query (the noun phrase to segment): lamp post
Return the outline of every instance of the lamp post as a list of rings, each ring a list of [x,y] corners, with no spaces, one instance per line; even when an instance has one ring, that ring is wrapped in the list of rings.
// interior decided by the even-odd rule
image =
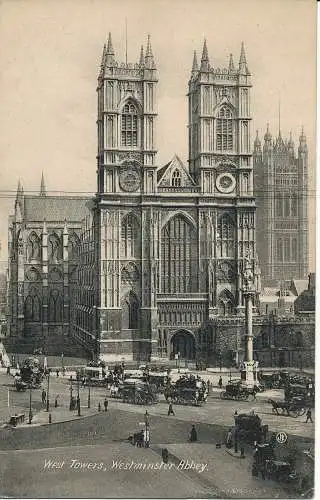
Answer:
[[[33,416],[32,413],[32,381],[30,381],[29,386],[29,418],[28,424],[31,424]]]
[[[88,386],[88,409],[90,408],[91,404],[91,398],[90,383]]]
[[[70,379],[70,399],[69,410],[72,410],[73,408],[72,404],[73,396],[73,392],[72,379]]]
[[[49,394],[50,378],[50,370],[51,372],[50,368],[48,371],[47,380],[47,394],[46,407],[46,411],[49,412]]]
[[[77,386],[77,402],[78,416],[81,416],[80,401],[80,378],[78,375]]]

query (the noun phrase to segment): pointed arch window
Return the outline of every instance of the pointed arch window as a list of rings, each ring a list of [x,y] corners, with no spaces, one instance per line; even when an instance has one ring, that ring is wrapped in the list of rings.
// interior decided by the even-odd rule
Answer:
[[[219,111],[216,120],[216,149],[220,151],[228,151],[233,150],[234,143],[233,136],[233,115],[231,109],[227,106],[222,106]]]
[[[283,244],[282,239],[278,239],[276,243],[276,252],[277,260],[280,262],[284,261],[283,260]]]
[[[140,248],[140,243],[139,224],[136,218],[133,214],[129,214],[123,218],[121,225],[121,249],[122,257],[129,258],[139,258]]]
[[[172,175],[171,184],[174,187],[180,187],[181,185],[181,174],[179,170],[177,169],[175,169]]]
[[[233,222],[231,218],[228,214],[224,214],[218,219],[217,236],[217,258],[223,257],[222,258],[228,257],[233,258],[235,254],[235,227]]]
[[[122,329],[137,329],[139,326],[139,303],[137,297],[131,290],[130,293],[123,299],[122,304]]]
[[[57,290],[52,290],[50,293],[49,301],[48,316],[50,322],[62,322],[62,306],[63,308],[62,302],[62,298],[60,292]]]
[[[291,214],[294,218],[295,217],[298,215],[297,196],[295,193],[293,193],[291,199]]]
[[[35,322],[40,322],[41,311],[40,304],[40,300],[38,296],[39,295],[33,294],[27,296],[25,302],[24,311],[25,319],[26,321]]]
[[[138,114],[136,106],[132,102],[128,102],[123,108],[121,116],[121,145],[130,147],[133,146],[137,146],[138,140]]]
[[[197,291],[197,277],[198,273],[197,256],[198,252],[196,231],[192,224],[181,215],[177,215],[171,219],[163,228],[161,232],[161,289],[162,293],[188,293]]]
[[[40,240],[37,234],[33,232],[29,235],[27,242],[27,257],[29,262],[32,260],[39,260],[41,255],[41,249]]]
[[[234,298],[232,294],[232,293],[227,290],[225,290],[219,295],[218,304],[218,314],[221,316],[227,316],[233,314],[234,310]]]
[[[50,235],[48,239],[48,258],[49,262],[54,263],[59,262],[62,258],[62,246],[60,238],[54,233]]]

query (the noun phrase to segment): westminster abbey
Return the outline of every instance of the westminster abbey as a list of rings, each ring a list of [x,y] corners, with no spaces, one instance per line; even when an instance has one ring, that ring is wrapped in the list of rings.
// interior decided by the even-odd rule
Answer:
[[[238,65],[230,57],[226,68],[217,68],[208,53],[205,40],[200,61],[195,52],[188,87],[188,110],[189,157],[187,166],[176,155],[164,166],[157,165],[157,94],[158,72],[149,37],[135,64],[118,62],[110,35],[103,51],[97,86],[98,111],[97,122],[97,194],[91,199],[47,196],[43,185],[39,197],[30,197],[19,187],[14,216],[10,219],[9,266],[9,334],[19,339],[36,335],[39,345],[48,346],[61,337],[70,337],[97,357],[107,360],[149,360],[173,358],[177,353],[181,358],[192,359],[228,348],[235,352],[241,351],[241,334],[244,322],[243,277],[244,259],[250,259],[258,291],[260,276],[255,244],[256,210],[253,189],[253,164],[251,146],[251,76],[242,43]],[[200,329],[208,321],[215,325],[210,334]]]

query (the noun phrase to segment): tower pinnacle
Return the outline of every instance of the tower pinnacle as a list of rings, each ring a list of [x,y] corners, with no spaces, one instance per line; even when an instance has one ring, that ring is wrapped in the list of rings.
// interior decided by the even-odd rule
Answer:
[[[142,44],[141,47],[140,54],[139,65],[140,67],[144,67],[144,49]]]
[[[203,71],[208,72],[210,68],[208,52],[207,46],[206,39],[204,39],[204,43],[203,48],[201,62],[200,71]]]
[[[155,69],[155,64],[151,46],[151,39],[150,35],[148,35],[148,39],[146,52],[145,59],[145,67],[148,69]]]
[[[197,73],[199,69],[198,64],[196,51],[194,51],[193,61],[192,68],[192,74],[193,74]]]
[[[244,74],[245,75],[249,74],[249,72],[247,64],[245,50],[244,46],[244,42],[241,43],[241,48],[239,64],[239,70],[240,74]]]
[[[105,57],[105,64],[109,65],[113,63],[115,54],[113,47],[112,42],[111,32],[109,32],[107,46]]]
[[[43,172],[42,172],[40,188],[40,192],[39,195],[41,196],[45,196],[47,195],[46,190],[45,182],[44,180],[44,176]]]
[[[233,55],[234,54],[230,53],[229,58],[229,65],[228,69],[229,73],[230,73],[234,72],[235,68],[234,67]]]

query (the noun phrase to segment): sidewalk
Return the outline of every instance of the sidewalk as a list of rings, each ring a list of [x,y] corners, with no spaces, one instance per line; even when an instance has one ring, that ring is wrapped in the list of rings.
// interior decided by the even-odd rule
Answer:
[[[253,477],[251,473],[252,456],[248,455],[241,460],[227,453],[224,446],[217,450],[215,446],[201,443],[188,443],[190,444],[161,445],[167,448],[172,457],[173,461],[179,465],[183,460],[187,468],[189,463],[207,464],[206,469],[200,474],[190,469],[182,469],[186,475],[197,474],[198,480],[206,484],[208,489],[215,487],[219,489],[222,494],[229,498],[288,498],[288,492],[286,492],[280,483],[270,480],[264,480],[260,477]]]
[[[25,411],[25,422],[19,425],[18,428],[40,426],[49,424],[49,417],[51,414],[51,424],[59,423],[64,422],[76,420],[97,414],[98,412],[97,406],[92,406],[89,410],[87,407],[81,406],[81,413],[80,417],[77,410],[70,411],[67,407],[63,406],[55,408],[50,408],[50,411],[48,412],[44,409],[42,409],[34,415],[31,424],[28,423],[28,411]]]

